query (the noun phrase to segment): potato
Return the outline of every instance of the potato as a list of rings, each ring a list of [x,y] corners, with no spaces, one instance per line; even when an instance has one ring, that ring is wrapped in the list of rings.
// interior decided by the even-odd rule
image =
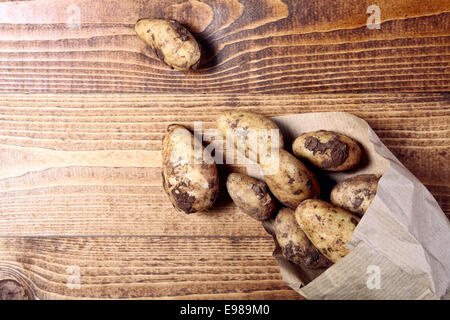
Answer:
[[[332,204],[321,200],[306,200],[301,203],[295,211],[296,220],[309,239],[313,244],[317,248],[330,260],[335,263],[350,252],[346,247],[345,245],[352,235],[360,219],[356,216],[347,211]]]
[[[270,194],[266,183],[243,174],[236,173],[232,173],[228,176],[226,184],[228,192],[236,205],[244,212],[256,220],[263,221],[269,219],[275,211],[276,207],[274,200]]]
[[[274,141],[274,149],[284,148],[284,143],[282,134],[277,125],[271,120],[263,116],[249,112],[239,111],[229,111],[221,114],[217,120],[217,126],[219,130],[226,139],[233,139],[236,149],[250,159],[259,163],[262,157],[269,156],[271,153],[272,141]]]
[[[322,169],[330,171],[345,171],[354,168],[359,164],[361,156],[361,150],[358,144],[352,139],[344,135],[335,132],[320,130],[303,134],[294,141],[292,148],[295,155],[300,158],[306,158],[314,165]]]
[[[273,161],[267,165],[261,165],[262,170],[264,175],[264,179],[273,195],[281,202],[288,207],[295,209],[303,200],[313,198],[319,197],[320,193],[320,188],[317,180],[315,176],[303,163],[288,152],[280,148],[278,161]]]
[[[335,186],[332,190],[330,197],[332,203],[340,207],[352,212],[360,217],[362,217],[376,195],[378,184],[380,177],[373,174],[361,174],[363,175],[358,175],[345,180]]]
[[[195,39],[189,31],[177,22],[172,20],[150,19],[140,19],[135,26],[135,30],[139,37],[145,41],[153,50],[160,59],[173,68],[179,70],[186,71],[197,68],[201,57],[201,50],[199,45]]]
[[[303,265],[310,268],[318,268],[329,267],[332,263],[316,249],[296,222],[294,210],[287,208],[283,208],[277,215],[273,225],[277,241],[281,248],[283,256],[287,259],[296,264]]]
[[[170,125],[167,129],[167,133],[164,138],[162,144],[162,152],[163,166],[162,175],[164,188],[170,199],[174,207],[188,214],[205,210],[211,207],[218,196],[219,190],[219,181],[217,169],[213,159],[209,153],[205,152],[201,142],[197,141],[198,145],[198,152],[194,152],[194,142],[195,138],[191,132],[182,126],[178,125]]]

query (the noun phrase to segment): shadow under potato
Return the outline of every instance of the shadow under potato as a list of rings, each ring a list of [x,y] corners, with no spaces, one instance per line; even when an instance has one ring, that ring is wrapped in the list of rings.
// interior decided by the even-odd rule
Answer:
[[[335,180],[328,176],[325,172],[317,170],[313,171],[319,183],[320,189],[320,199],[325,201],[330,202],[330,195],[332,190],[337,183]]]
[[[190,71],[193,72],[201,72],[205,69],[211,68],[217,65],[218,60],[217,57],[217,51],[212,40],[206,37],[200,33],[195,33],[197,34],[193,34],[196,40],[200,47],[201,51],[201,57],[198,63],[197,69]]]
[[[369,166],[370,162],[368,155],[368,153],[364,146],[361,143],[357,142],[357,143],[361,150],[361,158],[359,163],[357,167],[349,171],[350,172],[358,171],[359,170],[364,169]]]
[[[223,165],[217,165],[218,172],[219,178],[219,192],[217,200],[214,203],[213,207],[208,210],[209,211],[200,212],[205,215],[216,215],[229,214],[223,212],[223,207],[228,207],[233,205],[233,201],[227,191],[226,182],[228,175],[233,172],[230,167]]]

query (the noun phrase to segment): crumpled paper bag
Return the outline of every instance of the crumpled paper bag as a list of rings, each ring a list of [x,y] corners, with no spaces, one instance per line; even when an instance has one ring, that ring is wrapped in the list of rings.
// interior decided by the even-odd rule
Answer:
[[[279,263],[283,280],[297,292],[309,299],[427,299],[450,298],[450,223],[434,198],[419,180],[413,176],[385,146],[365,121],[351,114],[338,112],[289,115],[271,118],[279,125],[288,145],[300,134],[321,129],[335,131],[351,137],[360,143],[365,155],[359,168],[350,172],[325,174],[337,182],[355,175],[367,173],[382,174],[378,187],[377,195],[361,220],[347,246],[351,251],[348,255],[326,270],[313,270],[292,264],[281,255],[281,251],[277,244],[274,256]],[[249,165],[247,169],[249,175],[263,179],[259,168]],[[267,231],[273,235],[272,220],[263,224]]]

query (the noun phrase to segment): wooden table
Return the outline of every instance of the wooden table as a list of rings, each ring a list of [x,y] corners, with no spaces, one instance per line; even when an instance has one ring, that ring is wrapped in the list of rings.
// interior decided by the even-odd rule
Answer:
[[[334,1],[266,0],[174,0],[113,0],[107,1],[64,0],[0,1],[0,297],[46,299],[77,298],[297,299],[302,298],[282,281],[277,264],[272,256],[273,240],[258,223],[237,210],[225,194],[211,212],[186,216],[173,209],[161,187],[160,164],[160,141],[167,125],[174,122],[192,126],[193,120],[202,120],[205,128],[213,128],[216,116],[225,109],[240,108],[270,116],[292,113],[338,111],[350,112],[366,120],[389,148],[432,192],[446,214],[450,214],[450,110],[449,105],[450,9],[447,1],[338,0]],[[199,72],[186,74],[170,70],[134,34],[134,22],[141,17],[163,17],[176,19],[190,28],[203,45],[204,55]],[[374,3],[380,8],[381,29],[368,28],[372,13],[366,9]]]

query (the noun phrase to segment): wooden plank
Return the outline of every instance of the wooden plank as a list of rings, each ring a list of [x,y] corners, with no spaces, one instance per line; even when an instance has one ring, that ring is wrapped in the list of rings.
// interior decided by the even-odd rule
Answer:
[[[161,139],[168,123],[181,123],[191,128],[194,121],[203,121],[203,128],[214,128],[216,118],[219,113],[232,107],[255,111],[269,116],[302,112],[346,111],[366,119],[381,139],[418,178],[431,190],[446,213],[450,214],[450,169],[448,165],[448,155],[450,151],[450,112],[448,94],[400,94],[330,95],[179,95],[168,97],[164,95],[6,95],[0,96],[0,158],[2,162],[0,169],[0,236],[68,236],[131,235],[264,236],[265,232],[260,224],[237,210],[226,193],[222,194],[215,208],[209,212],[186,216],[173,209],[161,186],[160,163]],[[240,168],[220,166],[223,182],[227,173]]]
[[[112,92],[135,93],[152,92],[209,93],[392,92],[441,92],[449,90],[450,13],[447,0],[429,0],[425,6],[421,0],[400,1],[378,0],[376,4],[380,7],[381,29],[369,29],[366,24],[368,19],[367,8],[374,3],[368,0],[308,1],[286,0],[243,1],[231,0],[175,0],[114,0],[109,2],[86,0],[40,0],[17,2],[0,2],[0,92],[62,93]],[[174,18],[192,29],[205,49],[200,71],[188,75],[171,70],[160,62],[149,49],[134,33],[134,23],[141,17]]]
[[[0,238],[0,294],[9,286],[21,289],[24,295],[16,298],[45,299],[85,299],[89,298],[118,299],[122,298],[143,299],[147,298],[160,299],[299,299],[302,297],[289,288],[281,279],[278,266],[271,254],[275,245],[271,237],[180,237],[138,237],[62,238]]]
[[[176,122],[192,127],[193,121],[200,120],[205,128],[213,128],[216,116],[225,109],[240,108],[270,116],[303,112],[347,111],[365,119],[389,148],[430,190],[450,218],[449,115],[450,9],[446,0],[419,1],[359,0],[315,1],[279,0],[248,1],[228,0],[113,0],[108,2],[97,0],[37,0],[33,1],[0,1],[0,94],[0,137],[0,298],[66,299],[83,298],[297,299],[301,297],[282,283],[276,261],[271,257],[273,243],[260,224],[237,210],[226,195],[222,195],[215,208],[208,213],[186,216],[174,211],[162,190],[160,179],[160,141],[167,125]],[[200,71],[187,74],[169,70],[134,33],[134,23],[141,17],[173,18],[189,26],[204,48]],[[366,27],[368,5],[379,5],[381,12],[381,30]],[[67,286],[71,267],[80,268],[81,288],[73,290]],[[227,173],[243,168],[220,166],[223,181]]]

